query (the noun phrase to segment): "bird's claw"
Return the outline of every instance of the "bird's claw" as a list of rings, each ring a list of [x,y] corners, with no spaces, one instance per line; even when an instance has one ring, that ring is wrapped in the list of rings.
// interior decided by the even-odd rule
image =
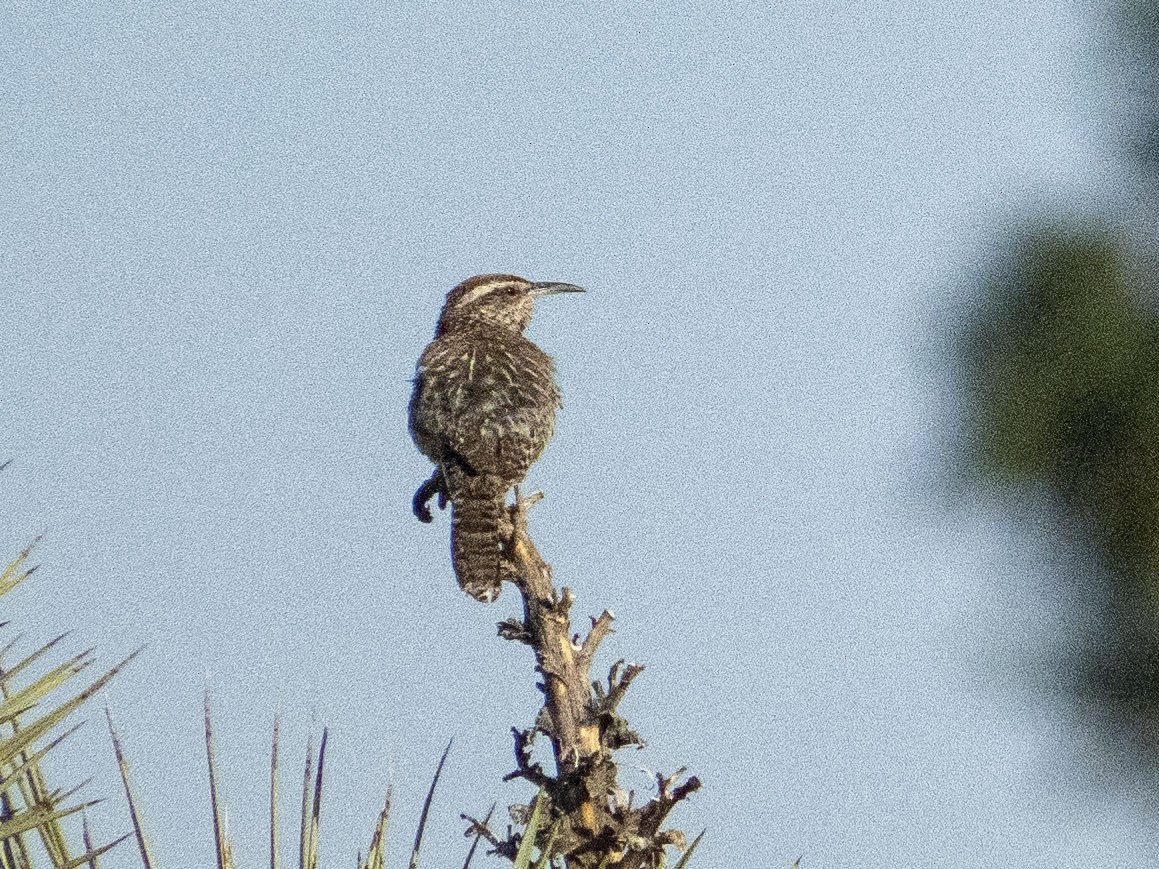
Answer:
[[[440,510],[445,509],[447,502],[447,491],[446,482],[441,469],[436,469],[430,478],[425,481],[416,491],[412,503],[412,509],[416,517],[423,523],[431,523],[433,518],[428,503],[433,496],[438,495],[438,506]]]

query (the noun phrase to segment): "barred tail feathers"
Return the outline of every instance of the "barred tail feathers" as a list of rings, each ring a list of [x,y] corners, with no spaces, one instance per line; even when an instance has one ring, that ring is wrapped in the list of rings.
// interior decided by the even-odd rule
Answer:
[[[452,491],[451,544],[453,565],[460,587],[471,596],[482,602],[493,602],[500,594],[502,581],[501,558],[501,526],[507,491],[501,479],[481,474],[473,477],[460,473]]]

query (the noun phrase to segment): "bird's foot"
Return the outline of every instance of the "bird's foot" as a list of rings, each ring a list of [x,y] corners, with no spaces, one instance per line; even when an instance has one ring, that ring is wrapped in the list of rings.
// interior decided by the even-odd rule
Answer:
[[[429,479],[424,482],[416,491],[412,503],[412,509],[415,515],[421,522],[428,523],[432,522],[432,515],[428,505],[432,497],[438,496],[438,506],[440,510],[445,509],[447,502],[447,490],[446,481],[441,468],[436,468]]]

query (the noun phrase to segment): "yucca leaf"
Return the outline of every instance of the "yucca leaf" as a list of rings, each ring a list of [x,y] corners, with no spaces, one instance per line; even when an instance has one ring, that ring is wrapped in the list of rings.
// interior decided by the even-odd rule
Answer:
[[[23,634],[18,634],[10,640],[2,647],[0,647],[0,659],[1,661],[22,638],[23,640]],[[5,628],[8,624],[8,622],[0,622],[0,628]]]
[[[3,861],[3,869],[25,869],[32,864],[24,837],[19,836],[3,842],[3,846],[0,850],[0,857]],[[4,795],[0,797],[0,816],[7,817],[12,817],[17,810],[8,796]]]
[[[210,792],[218,869],[233,869],[232,851],[228,839],[227,825],[219,797],[218,790],[214,744],[213,740],[208,690],[204,700],[204,718],[205,736]]]
[[[63,862],[69,856],[63,842],[63,833],[58,819],[50,814],[56,805],[40,795],[48,789],[37,785],[43,783],[36,760],[29,763],[25,757],[24,772],[12,780],[15,792],[7,788],[0,795],[0,815],[9,825],[30,821],[34,824],[46,850],[55,863]],[[22,831],[2,840],[4,848],[0,853],[5,866],[29,867],[31,863],[26,847],[26,842]],[[38,810],[35,814],[29,810],[33,805]]]
[[[35,571],[36,567],[27,568],[23,567],[35,546],[42,538],[39,534],[25,549],[21,551],[17,558],[7,565],[0,573],[0,595],[7,593],[27,578]]]
[[[280,863],[279,848],[278,790],[277,786],[278,776],[279,720],[275,714],[273,729],[271,758],[269,821],[270,826],[269,849],[270,869],[279,869]]]
[[[674,867],[674,869],[684,869],[689,863],[693,854],[703,838],[706,831],[702,830],[700,834],[691,842]]]
[[[24,726],[9,740],[0,741],[0,765],[13,763],[18,756],[106,685],[114,676],[139,653],[133,652],[80,693],[43,716]]]
[[[320,828],[320,811],[322,794],[325,754],[328,738],[328,729],[324,728],[318,754],[318,765],[314,776],[313,799],[310,799],[310,772],[313,758],[312,747],[308,745],[306,769],[303,786],[300,866],[304,869],[317,869],[319,853],[318,845]]]
[[[514,865],[515,869],[529,869],[539,828],[547,809],[548,800],[545,791],[541,788],[535,799],[530,817],[525,827],[520,845],[515,858]]]
[[[41,699],[92,664],[94,651],[90,649],[77,655],[54,668],[26,687],[8,694],[0,705],[0,721],[6,722],[18,717],[33,707]]]
[[[420,817],[408,869],[417,869],[421,844],[434,794],[446,760],[453,743],[453,738],[448,744],[441,757],[427,794]]]
[[[26,752],[21,752],[17,757],[17,765],[23,769],[22,774],[16,775],[14,770],[9,773],[9,777],[18,790],[21,804],[26,807],[37,807],[51,811],[80,790],[86,782],[64,793],[59,789],[50,791],[37,760]],[[47,853],[55,865],[67,862],[71,856],[63,830],[57,818],[45,818],[43,823],[37,825],[36,830]],[[10,722],[10,741],[18,731],[17,722]]]
[[[86,835],[86,853],[81,855],[55,867],[55,869],[75,869],[87,863],[92,869],[96,869],[99,856],[110,850],[129,838],[131,834],[125,834],[109,844],[94,849],[91,845],[91,839]]]
[[[388,788],[383,807],[379,814],[375,829],[365,860],[359,860],[359,869],[385,869],[386,835],[392,800],[392,786],[388,786]]]
[[[312,733],[308,740],[306,760],[303,780],[300,819],[299,869],[307,869],[316,859],[316,855],[311,849],[311,837],[312,827],[310,819],[310,785],[312,777],[313,759],[313,738]]]
[[[535,865],[535,869],[551,869],[554,858],[552,853],[552,849],[564,822],[562,817],[554,822],[549,832],[539,858]]]
[[[99,856],[95,851],[88,816],[87,814],[82,814],[82,840],[86,850],[87,863],[89,864],[89,869],[99,869]]]
[[[0,822],[0,841],[14,837],[25,832],[49,825],[75,813],[94,806],[100,804],[103,800],[90,800],[65,809],[57,809],[49,805],[33,805]]]
[[[34,662],[68,636],[70,632],[65,632],[53,639],[12,667],[3,670],[3,679],[8,680],[13,679],[23,670]],[[18,638],[16,638],[2,650],[0,650],[1,659],[12,647]]]
[[[41,759],[50,751],[79,729],[84,723],[78,723],[63,733],[55,739],[32,754],[26,755],[20,763],[11,769],[4,770],[5,781],[0,782],[0,793],[6,793],[19,785],[19,779],[32,767],[38,764]]]
[[[0,724],[7,724],[0,731],[0,864],[5,869],[29,869],[34,864],[28,849],[30,834],[36,833],[51,864],[58,869],[71,869],[85,865],[97,869],[97,858],[118,843],[95,847],[86,817],[83,824],[84,854],[73,857],[60,821],[97,804],[99,800],[83,801],[75,805],[66,805],[88,782],[69,789],[50,788],[41,769],[42,758],[80,727],[76,724],[44,745],[40,744],[54,728],[110,681],[137,653],[130,655],[71,698],[53,706],[41,715],[32,714],[34,709],[64,683],[94,663],[92,649],[77,654],[22,687],[15,681],[64,639],[64,633],[29,654],[11,668],[0,667]],[[0,572],[0,595],[29,577],[35,569],[26,565],[37,539]],[[0,654],[8,655],[16,641],[6,644]]]
[[[132,787],[128,763],[124,754],[109,711],[106,706],[106,715],[108,727],[128,806],[130,817],[144,869],[152,869],[154,862],[145,834],[134,789]]]
[[[79,792],[91,782],[91,778],[87,779],[66,791],[58,788],[49,793],[41,777],[41,781],[37,784],[36,789],[37,794],[41,801],[51,801],[55,803],[61,802],[70,798]]]
[[[315,782],[312,812],[312,834],[314,849],[314,865],[310,869],[315,869],[318,856],[318,841],[320,833],[320,815],[323,787],[325,760],[328,741],[328,728],[324,727],[318,754],[318,764],[315,776]]]

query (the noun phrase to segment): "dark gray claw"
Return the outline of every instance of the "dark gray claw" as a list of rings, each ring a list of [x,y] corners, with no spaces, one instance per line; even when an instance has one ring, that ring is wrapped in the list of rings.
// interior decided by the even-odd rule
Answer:
[[[412,509],[415,515],[421,522],[431,523],[433,518],[428,503],[433,496],[438,495],[438,506],[440,510],[445,509],[447,501],[447,494],[446,483],[441,470],[437,467],[430,477],[416,490],[412,503]]]

